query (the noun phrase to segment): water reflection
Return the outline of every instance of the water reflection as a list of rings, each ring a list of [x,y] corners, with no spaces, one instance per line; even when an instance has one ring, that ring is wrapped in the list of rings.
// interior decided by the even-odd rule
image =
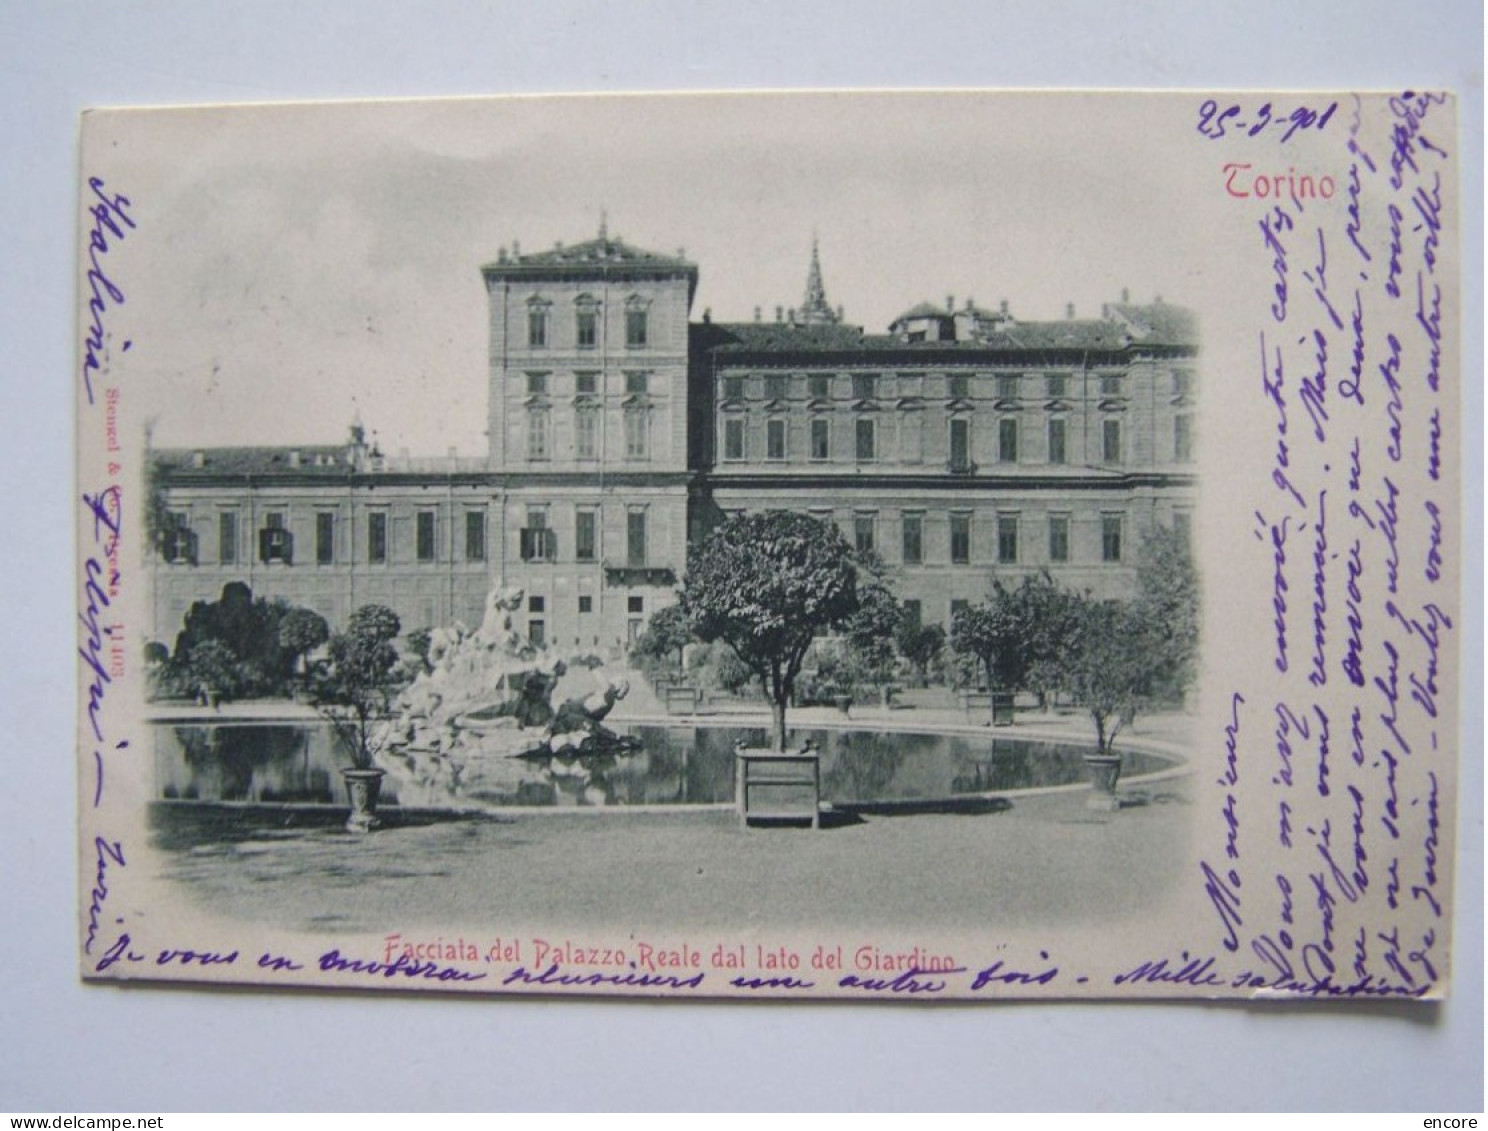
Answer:
[[[215,724],[198,726],[156,725],[154,739],[156,794],[159,799],[280,803],[328,803],[340,800],[339,770],[354,765],[351,757],[332,727],[324,724]],[[384,792],[395,803],[397,794]]]
[[[631,756],[509,758],[483,777],[480,789],[455,795],[405,796],[403,804],[428,807],[460,801],[499,806],[620,806],[727,803],[733,802],[735,741],[763,745],[765,734],[758,729],[631,727],[642,748]],[[1017,738],[833,730],[795,733],[798,740],[811,736],[822,751],[823,797],[838,804],[914,801],[1082,782],[1085,774],[1080,747]],[[339,772],[352,760],[329,725],[277,724],[156,725],[155,730],[156,797],[168,800],[331,804],[343,801]],[[1150,773],[1167,763],[1151,756],[1126,754],[1124,774]],[[395,775],[390,775],[383,794],[389,802],[398,802]]]

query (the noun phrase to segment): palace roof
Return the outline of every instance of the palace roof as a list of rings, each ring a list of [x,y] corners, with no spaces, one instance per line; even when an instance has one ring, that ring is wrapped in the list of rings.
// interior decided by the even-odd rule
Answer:
[[[1158,300],[1148,305],[1121,303],[1106,304],[1105,312],[1128,327],[1133,339],[1140,341],[1179,344],[1196,343],[1198,336],[1197,318],[1191,310]]]
[[[683,271],[696,271],[696,266],[680,256],[670,256],[640,249],[621,240],[607,235],[569,246],[560,244],[540,252],[506,255],[504,248],[501,258],[483,265],[482,270],[487,272],[518,271],[525,269],[579,268],[589,269],[598,266],[662,268]]]
[[[861,327],[832,323],[820,323],[800,325],[786,322],[759,322],[751,323],[712,324],[709,346],[720,350],[738,352],[792,352],[816,350],[849,350],[870,348],[871,337],[864,334]]]
[[[763,354],[828,354],[893,352],[905,355],[929,353],[1022,353],[1070,350],[1109,354],[1135,348],[1165,347],[1188,348],[1196,344],[1196,322],[1191,312],[1165,305],[1154,316],[1152,307],[1124,307],[1122,317],[1031,322],[1000,321],[995,328],[978,328],[971,337],[958,340],[908,341],[901,333],[867,334],[859,327],[840,325],[802,325],[785,322],[722,323],[706,324],[706,332],[694,343],[697,348],[727,356]],[[896,327],[909,318],[927,317],[952,318],[943,309],[925,306],[923,315],[912,311],[896,320]]]
[[[1066,349],[1121,350],[1132,342],[1121,324],[1106,320],[1081,320],[1069,319],[1064,321],[1013,323],[990,333],[981,339],[983,344],[992,348],[1023,349]]]
[[[903,322],[927,318],[951,318],[955,313],[927,302],[922,302],[898,316],[891,325],[897,325]]]
[[[296,474],[342,477],[356,469],[356,461],[351,448],[346,444],[334,445],[289,445],[254,447],[216,447],[193,449],[152,449],[150,456],[154,463],[164,470],[176,472],[206,472],[222,476],[244,476],[277,475],[292,472]]]

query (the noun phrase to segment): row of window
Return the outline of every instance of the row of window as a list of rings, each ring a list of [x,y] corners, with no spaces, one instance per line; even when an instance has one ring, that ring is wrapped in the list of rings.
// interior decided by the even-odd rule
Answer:
[[[904,620],[917,629],[924,623],[923,601],[911,598],[902,602]],[[971,603],[968,599],[949,599],[947,609],[948,615],[943,625],[948,629],[953,625],[958,614],[969,608]]]
[[[1019,514],[998,514],[995,519],[995,561],[1000,564],[1016,564],[1023,560],[1020,542],[1025,522]],[[901,517],[901,562],[907,565],[926,564],[925,541],[925,514],[907,511]],[[949,562],[956,565],[972,564],[973,513],[952,511],[949,515]],[[1047,561],[1062,564],[1071,562],[1071,517],[1066,514],[1048,515],[1046,527]],[[1101,562],[1118,563],[1123,560],[1124,529],[1125,519],[1121,513],[1101,514]],[[852,521],[852,541],[860,554],[880,553],[877,514],[856,514]],[[1181,516],[1180,525],[1186,525],[1187,515]]]
[[[527,343],[530,349],[543,349],[549,347],[552,341],[553,303],[539,296],[528,300],[527,319]],[[581,349],[598,348],[600,334],[600,310],[598,301],[581,295],[574,316],[574,344]],[[624,314],[625,344],[627,348],[645,348],[649,343],[649,312],[646,301],[633,295],[627,302]]]
[[[723,400],[744,400],[749,394],[769,400],[786,400],[792,395],[802,396],[803,386],[800,379],[789,374],[771,373],[760,376],[752,386],[747,374],[731,373],[722,375],[720,393]],[[875,373],[849,373],[851,397],[855,400],[874,400],[882,397],[919,398],[927,394],[926,374],[906,373],[892,377]],[[1070,395],[1071,377],[1070,373],[1018,374],[995,374],[995,396],[1002,400],[1016,400],[1031,394],[1032,389],[1041,378],[1043,394],[1047,399],[1061,399]],[[804,394],[812,400],[830,399],[835,389],[839,395],[845,390],[834,374],[813,373],[805,375]],[[951,400],[970,399],[973,389],[973,374],[955,371],[944,376],[944,395]],[[1119,373],[1098,374],[1098,394],[1103,397],[1122,397],[1125,392],[1124,375]],[[1188,398],[1192,392],[1192,373],[1179,370],[1171,372],[1171,395],[1176,398]],[[976,382],[979,394],[986,388],[984,382]]]
[[[648,461],[651,453],[650,437],[652,410],[643,404],[626,408],[623,417],[623,458],[627,461]],[[574,455],[577,460],[586,462],[599,460],[602,449],[601,440],[602,414],[599,406],[579,405],[574,412]],[[526,458],[533,463],[551,460],[553,452],[552,408],[544,404],[533,404],[526,409]]]
[[[546,596],[532,595],[527,598],[527,637],[534,646],[542,647],[548,642],[547,623],[548,606]],[[642,630],[646,609],[644,596],[631,595],[627,599],[627,626],[629,641],[633,644]],[[581,618],[594,613],[594,600],[592,595],[582,594],[577,596],[577,613]]]
[[[553,373],[543,370],[530,370],[520,374],[527,396],[542,397],[557,392],[552,381]],[[574,372],[574,393],[579,396],[596,395],[600,392],[601,371],[582,370]],[[648,371],[628,370],[623,372],[624,390],[627,395],[646,395],[650,390],[650,375]]]
[[[971,455],[971,420],[959,417],[948,421],[948,467],[953,471],[974,471]],[[853,423],[854,458],[860,462],[872,462],[880,458],[878,419],[860,416]],[[904,416],[899,423],[899,461],[907,464],[923,462],[923,426],[920,416]],[[750,457],[747,424],[743,418],[726,418],[723,425],[723,459],[727,462],[747,461]],[[812,417],[808,424],[808,456],[811,461],[827,461],[833,458],[832,425],[830,417]],[[1012,465],[1019,462],[1020,420],[1011,416],[997,421],[997,462]],[[788,420],[774,416],[765,421],[765,460],[782,461],[790,459]],[[1046,463],[1061,465],[1068,461],[1068,420],[1064,417],[1052,417],[1046,422]],[[1122,460],[1122,420],[1113,417],[1101,420],[1101,462],[1118,465]],[[1193,455],[1192,417],[1184,413],[1174,418],[1173,451],[1176,462],[1190,462]]]
[[[527,508],[527,525],[521,532],[519,551],[521,560],[531,562],[550,562],[558,560],[560,553],[558,534],[549,524],[548,507],[533,505]],[[598,562],[602,556],[600,515],[596,507],[580,507],[575,509],[573,559],[578,562]],[[645,507],[629,507],[626,514],[626,566],[643,567],[648,564],[648,513]]]
[[[522,561],[557,561],[559,551],[557,532],[549,527],[547,507],[528,507],[526,526],[519,532],[518,549]],[[258,534],[258,560],[266,564],[292,565],[295,558],[295,538],[285,524],[283,512],[267,512]],[[161,539],[161,554],[167,562],[195,565],[199,560],[197,535],[184,512],[171,513]],[[599,513],[595,508],[581,508],[575,511],[574,561],[597,562],[601,555]],[[370,564],[385,564],[390,556],[388,514],[383,511],[368,511],[365,517],[365,560]],[[626,565],[634,567],[647,566],[647,510],[643,507],[631,507],[626,514]],[[438,559],[437,514],[432,510],[420,510],[414,516],[414,557],[418,563],[433,563]],[[336,541],[337,516],[328,510],[315,514],[314,563],[330,566],[338,561]],[[487,554],[487,516],[482,510],[464,512],[464,561],[485,562]],[[238,511],[218,512],[218,564],[231,565],[240,563]]]
[[[283,512],[267,512],[258,533],[257,559],[266,564],[292,565],[295,559],[295,537],[286,525]],[[172,513],[161,539],[161,555],[169,562],[196,564],[199,558],[197,534],[190,526],[186,513]],[[335,564],[338,558],[336,543],[337,516],[328,510],[315,514],[314,561],[317,565]],[[366,514],[366,561],[375,564],[386,563],[389,555],[388,513],[372,510]],[[218,564],[240,564],[238,511],[218,511]],[[415,560],[425,563],[437,560],[436,513],[432,510],[415,513],[414,540]],[[465,512],[465,560],[479,563],[486,559],[486,514],[480,511]]]
[[[543,370],[528,370],[519,374],[528,396],[543,396],[557,391],[552,382],[553,373]],[[851,374],[851,391],[853,400],[875,400],[879,398],[880,378],[878,374]],[[762,379],[761,391],[765,401],[789,400],[791,377],[785,374],[767,374]],[[600,372],[596,370],[576,370],[573,375],[573,392],[577,395],[593,395],[600,391]],[[952,400],[966,400],[971,398],[971,374],[957,373],[946,376],[946,396]],[[810,399],[831,400],[833,377],[827,374],[813,374],[806,378]],[[722,377],[724,400],[746,400],[746,375],[732,374]],[[649,392],[649,373],[645,371],[624,371],[624,392],[632,396]],[[1019,375],[998,375],[996,379],[997,399],[1002,400],[1019,400],[1020,380]],[[900,376],[896,390],[900,398],[918,398],[923,386],[922,374]],[[1067,374],[1045,374],[1046,396],[1052,400],[1067,397]],[[1123,396],[1123,376],[1117,374],[1099,377],[1100,393],[1104,398]],[[1189,394],[1190,377],[1183,373],[1173,373],[1174,395],[1182,399]]]

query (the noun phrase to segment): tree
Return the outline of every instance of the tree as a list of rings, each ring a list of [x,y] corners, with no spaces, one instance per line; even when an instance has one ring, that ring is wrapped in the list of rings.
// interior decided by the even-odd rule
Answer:
[[[916,670],[922,680],[928,682],[931,668],[937,665],[946,645],[946,632],[942,625],[935,623],[920,625],[903,616],[895,634],[895,642],[900,652]]]
[[[1076,628],[1067,646],[1062,666],[1067,683],[1092,718],[1096,731],[1098,753],[1108,755],[1120,730],[1134,719],[1141,705],[1151,693],[1156,668],[1154,655],[1147,641],[1141,616],[1131,602],[1077,598]]]
[[[278,622],[278,640],[280,648],[291,656],[303,679],[304,674],[307,655],[327,642],[330,636],[329,627],[324,618],[312,610],[297,606],[287,609]]]
[[[1059,663],[1070,643],[1078,626],[1078,600],[1074,594],[1058,586],[1046,571],[1026,577],[1016,589],[1001,591],[1000,596],[1004,603],[1016,663],[1009,666],[1006,674],[1015,680],[1015,689],[1037,691],[1041,704],[1046,703],[1048,693],[1059,683]]]
[[[196,643],[183,658],[190,690],[203,701],[214,695],[231,698],[241,693],[244,684],[239,660],[223,642],[211,638]]]
[[[1023,626],[1019,620],[1019,612],[1008,590],[999,582],[995,582],[993,594],[979,603],[959,609],[952,621],[951,644],[954,651],[975,658],[986,675],[989,688],[1012,691],[1021,686],[1027,663],[1023,648]]]
[[[1002,589],[999,583],[995,596],[973,605],[967,605],[957,610],[953,618],[951,632],[951,647],[958,656],[972,661],[978,671],[985,673],[989,690],[1013,690],[1016,685],[1018,659],[1013,638],[1013,629],[1005,602],[1001,599]],[[995,717],[995,706],[989,699],[989,712]]]
[[[960,658],[969,658],[975,662],[978,673],[984,673],[990,684],[994,678],[992,674],[998,643],[991,609],[988,603],[982,602],[974,605],[968,604],[955,609],[952,618],[950,640],[952,651]]]
[[[901,603],[880,578],[870,574],[871,580],[858,588],[859,608],[844,624],[844,636],[847,647],[847,661],[856,679],[880,690],[892,682],[897,666],[897,655],[894,642],[896,632],[903,619],[903,609]]]
[[[1135,608],[1146,639],[1154,655],[1154,694],[1175,699],[1181,697],[1196,675],[1198,652],[1200,601],[1198,578],[1188,539],[1172,528],[1156,527],[1144,540],[1139,551]]]
[[[818,634],[844,625],[859,607],[853,552],[837,528],[797,513],[772,512],[730,518],[691,551],[681,600],[699,637],[706,641],[723,639],[756,675],[772,705],[773,749],[785,750],[785,714],[807,651]]]
[[[702,691],[721,691],[734,695],[749,694],[750,686],[755,680],[755,673],[741,661],[733,649],[720,641],[704,644],[694,653],[689,676]]]
[[[674,604],[663,608],[654,613],[632,647],[632,653],[642,659],[665,660],[675,653],[678,669],[683,665],[683,650],[694,638],[690,616],[682,604]]]
[[[370,768],[377,749],[376,728],[388,713],[392,695],[398,688],[399,654],[394,644],[401,627],[398,616],[383,605],[366,605],[353,612],[346,631],[329,638],[329,669],[318,682],[317,699],[322,715],[330,721],[350,750],[357,768]]]
[[[295,656],[281,645],[279,623],[292,607],[281,599],[270,601],[254,597],[250,588],[241,581],[226,583],[217,602],[196,601],[189,609],[173,650],[174,656],[184,660],[201,644],[209,640],[219,642],[232,653],[237,663],[237,684],[233,694],[252,695],[272,694],[282,691],[292,675]]]
[[[144,668],[147,684],[147,697],[151,702],[160,699],[196,695],[199,689],[184,663],[173,660],[166,645],[158,641],[148,641],[144,647]]]
[[[959,610],[952,626],[951,647],[961,655],[974,657],[986,672],[990,687],[1010,692],[1028,689],[1037,683],[1041,692],[1047,689],[1077,624],[1077,598],[1057,585],[1046,572],[1025,577],[1015,589],[994,581],[994,592],[982,602]]]
[[[1078,598],[1058,586],[1047,572],[1026,576],[1015,589],[994,581],[994,592],[982,602],[959,610],[952,626],[951,647],[962,657],[973,657],[986,673],[990,688],[1011,692],[1033,688],[1039,691],[1041,700],[1058,679],[1061,661],[1078,624]]]

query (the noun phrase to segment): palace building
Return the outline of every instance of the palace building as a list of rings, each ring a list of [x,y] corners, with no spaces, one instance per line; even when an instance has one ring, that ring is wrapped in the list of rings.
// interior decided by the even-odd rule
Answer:
[[[880,555],[913,616],[948,623],[956,606],[985,597],[992,582],[1046,569],[1062,584],[1105,596],[1131,593],[1138,543],[1155,524],[1187,528],[1195,501],[1196,325],[1190,312],[1165,302],[1106,304],[1099,318],[1039,322],[953,300],[910,307],[881,334],[866,333],[829,305],[814,242],[803,304],[737,325],[690,318],[699,269],[683,257],[641,252],[600,228],[598,239],[523,255],[516,246],[480,268],[488,298],[488,456],[475,459],[388,458],[369,443],[359,423],[342,445],[150,451],[163,528],[149,568],[154,638],[171,645],[192,601],[216,599],[230,580],[313,609],[339,627],[356,607],[375,602],[393,607],[406,629],[481,620],[486,592],[497,583],[523,587],[527,634],[554,645],[622,649],[654,611],[676,600],[689,545],[727,513],[788,508],[838,524],[853,545]]]

